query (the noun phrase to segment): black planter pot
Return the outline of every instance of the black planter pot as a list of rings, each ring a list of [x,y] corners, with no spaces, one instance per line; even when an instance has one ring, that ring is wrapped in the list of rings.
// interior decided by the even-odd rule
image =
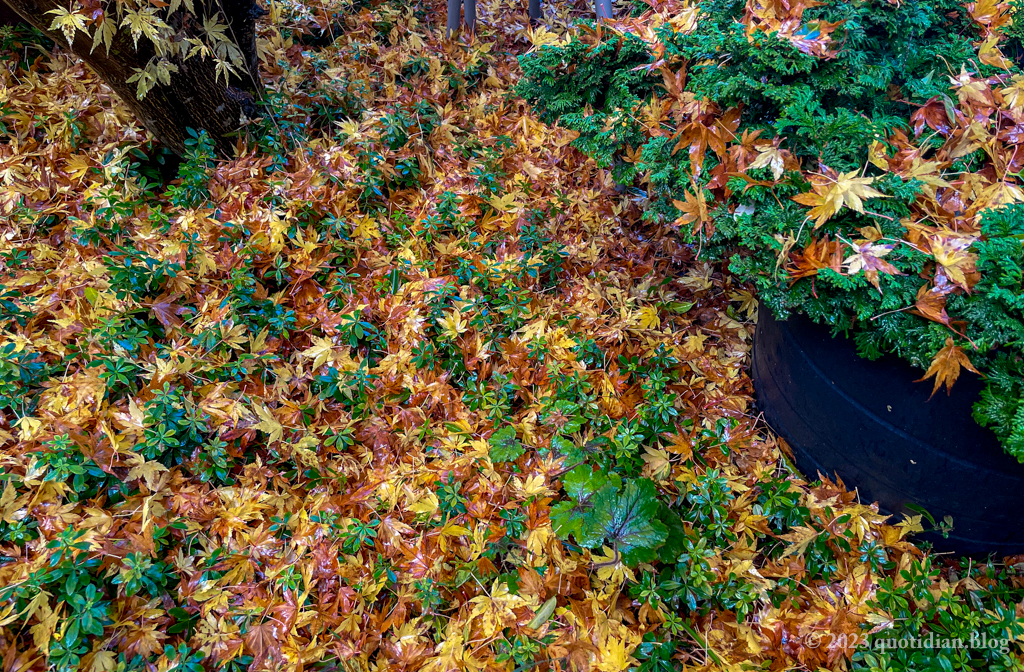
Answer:
[[[757,403],[768,424],[792,446],[797,467],[809,477],[838,475],[849,488],[858,488],[862,501],[877,502],[885,513],[913,513],[908,504],[925,508],[938,522],[951,515],[954,527],[947,539],[932,531],[916,537],[933,543],[935,550],[969,554],[1024,554],[1024,466],[1003,451],[994,434],[973,422],[971,407],[983,386],[977,375],[964,371],[948,397],[942,388],[929,400],[933,382],[914,383],[923,373],[894,356],[871,362],[858,356],[851,339],[831,337],[829,330],[802,316],[779,322],[763,304],[755,333],[752,371]]]

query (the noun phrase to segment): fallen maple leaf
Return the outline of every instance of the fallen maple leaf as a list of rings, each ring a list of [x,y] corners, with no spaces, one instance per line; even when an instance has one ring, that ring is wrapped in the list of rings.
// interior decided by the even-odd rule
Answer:
[[[783,558],[793,555],[802,556],[811,543],[821,534],[821,530],[816,530],[807,526],[795,526],[792,532],[780,536],[780,538],[794,543],[783,552]]]
[[[127,477],[129,481],[141,478],[144,480],[148,488],[153,489],[156,484],[156,479],[161,472],[167,472],[168,468],[164,465],[155,461],[148,461],[142,456],[136,453],[129,452],[127,456],[128,461],[131,466]]]
[[[947,235],[937,234],[929,237],[929,245],[931,254],[940,265],[943,272],[949,281],[968,291],[971,287],[967,276],[975,272],[975,263],[977,255],[968,250],[975,241],[972,237],[951,234]]]
[[[675,224],[682,226],[690,224],[694,224],[692,235],[697,235],[702,229],[705,224],[711,221],[708,211],[706,199],[702,188],[694,186],[695,194],[689,190],[685,192],[684,201],[673,199],[673,205],[683,213],[675,220]]]
[[[816,229],[827,221],[845,205],[856,212],[864,213],[863,199],[889,197],[870,186],[876,178],[856,177],[857,171],[841,174],[826,168],[824,173],[810,176],[813,191],[791,197],[795,202],[811,207],[808,217],[814,220]]]
[[[187,310],[174,302],[181,297],[181,293],[173,293],[171,294],[165,294],[157,298],[150,304],[150,308],[157,319],[164,327],[169,329],[179,327],[183,324],[183,320],[179,316]]]
[[[946,302],[946,296],[951,287],[948,282],[944,282],[945,288],[938,286],[929,289],[925,284],[919,288],[913,312],[928,319],[952,328],[950,318],[945,308]]]
[[[942,384],[946,385],[948,395],[953,384],[959,378],[961,366],[975,373],[980,373],[970,362],[965,352],[958,346],[954,344],[951,337],[947,337],[945,346],[937,352],[924,376],[914,382],[921,382],[935,375],[934,384],[930,399]]]
[[[251,427],[264,432],[268,434],[267,443],[272,443],[281,439],[283,435],[283,426],[276,419],[273,415],[271,410],[264,405],[258,402],[253,405],[253,410],[260,419],[260,421]]]
[[[877,289],[881,291],[879,283],[879,273],[884,273],[890,275],[902,275],[902,273],[891,264],[880,258],[891,252],[894,246],[890,244],[875,244],[869,241],[852,245],[854,253],[842,262],[848,266],[847,271],[850,276],[863,271],[867,280]]]

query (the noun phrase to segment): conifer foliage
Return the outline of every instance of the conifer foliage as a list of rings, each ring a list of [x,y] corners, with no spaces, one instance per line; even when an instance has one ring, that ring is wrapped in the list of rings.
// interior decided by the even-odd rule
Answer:
[[[522,59],[526,79],[518,89],[546,119],[580,132],[576,145],[644,199],[647,219],[677,227],[704,259],[727,263],[730,270],[756,286],[758,296],[781,317],[798,310],[838,332],[852,332],[864,357],[893,352],[919,366],[938,388],[952,385],[964,369],[985,373],[988,386],[974,413],[979,422],[993,428],[1010,453],[1024,461],[1024,409],[1020,394],[1024,371],[1024,314],[1021,310],[1021,232],[1024,196],[1020,183],[1024,75],[1010,56],[1020,56],[1018,5],[947,0],[776,3],[756,0],[707,0],[695,6],[672,3],[670,20],[588,28],[562,43],[543,46]]]

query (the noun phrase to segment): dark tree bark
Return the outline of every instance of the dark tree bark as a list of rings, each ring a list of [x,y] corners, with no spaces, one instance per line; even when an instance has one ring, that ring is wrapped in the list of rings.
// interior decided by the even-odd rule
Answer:
[[[233,151],[234,141],[227,136],[240,128],[244,116],[256,116],[255,96],[259,90],[258,58],[255,41],[255,20],[265,12],[252,0],[212,0],[207,14],[219,10],[230,27],[230,34],[242,52],[247,67],[226,83],[223,76],[217,80],[213,59],[196,56],[186,61],[174,61],[179,71],[171,75],[171,85],[156,84],[142,100],[138,99],[136,83],[127,83],[135,68],[144,68],[156,51],[148,40],[140,39],[137,50],[127,27],[119,29],[108,52],[103,44],[92,50],[93,39],[78,31],[69,49],[99,75],[132,111],[145,127],[160,141],[179,154],[184,153],[188,128],[207,130],[222,155],[229,156]],[[0,0],[62,47],[69,45],[62,32],[49,30],[53,16],[46,13],[63,5],[56,0]]]
[[[0,27],[9,26],[14,26],[24,24],[24,20],[10,8],[2,2],[0,2]]]

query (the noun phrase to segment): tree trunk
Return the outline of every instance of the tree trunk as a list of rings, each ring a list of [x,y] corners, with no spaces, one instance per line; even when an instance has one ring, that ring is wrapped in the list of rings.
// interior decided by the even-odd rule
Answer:
[[[541,17],[541,0],[529,0],[529,18],[532,25],[538,23]]]
[[[24,23],[23,19],[15,12],[2,2],[0,2],[0,27],[11,26],[16,26]]]
[[[226,83],[222,75],[218,82],[213,59],[197,56],[184,61],[175,60],[178,72],[171,74],[171,85],[156,84],[142,100],[138,99],[136,84],[128,82],[135,68],[144,68],[156,51],[147,39],[140,40],[136,50],[128,27],[119,28],[108,52],[103,44],[92,49],[92,38],[79,30],[69,49],[101,77],[157,139],[178,154],[184,154],[188,128],[207,131],[223,156],[231,156],[235,142],[227,136],[240,128],[244,115],[250,117],[257,115],[254,95],[259,91],[258,59],[255,42],[255,19],[265,13],[253,0],[219,0],[214,7],[221,9],[232,36],[244,56],[247,68]],[[53,15],[46,14],[51,10],[68,6],[55,0],[0,0],[8,5],[24,19],[62,46],[68,46],[62,32],[49,30]]]
[[[450,37],[458,30],[461,22],[461,12],[462,0],[447,0],[447,36]]]

